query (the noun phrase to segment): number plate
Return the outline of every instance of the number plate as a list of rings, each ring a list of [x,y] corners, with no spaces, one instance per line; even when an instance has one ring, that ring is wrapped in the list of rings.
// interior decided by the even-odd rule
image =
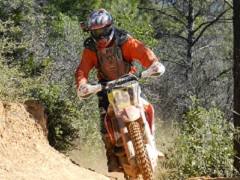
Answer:
[[[118,109],[118,110],[128,106],[137,104],[138,102],[137,96],[138,90],[138,84],[136,83],[123,87],[114,89],[109,93],[108,94],[108,99],[110,103]]]

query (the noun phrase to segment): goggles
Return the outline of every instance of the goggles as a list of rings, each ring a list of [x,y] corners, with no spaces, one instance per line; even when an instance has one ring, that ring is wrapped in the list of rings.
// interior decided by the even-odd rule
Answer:
[[[106,26],[108,27],[103,27],[105,28],[91,30],[91,34],[93,38],[97,39],[101,37],[105,37],[109,35],[112,28],[112,26]]]

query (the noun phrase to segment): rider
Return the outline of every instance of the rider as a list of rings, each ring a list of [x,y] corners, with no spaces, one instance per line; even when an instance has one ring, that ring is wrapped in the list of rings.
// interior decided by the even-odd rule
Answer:
[[[154,68],[161,76],[165,71],[165,67],[159,62],[157,58],[151,50],[136,39],[130,36],[127,31],[116,28],[111,14],[104,9],[100,9],[91,12],[88,17],[87,22],[87,28],[90,32],[90,36],[84,42],[84,48],[81,61],[75,72],[75,80],[78,96],[83,97],[91,92],[91,85],[87,84],[88,78],[88,74],[94,66],[98,71],[98,75],[99,83],[117,79],[126,74],[134,74],[136,71],[132,64],[135,59],[139,60],[142,65],[146,68]],[[104,120],[107,110],[109,104],[107,94],[105,91],[98,92],[99,108],[101,117],[101,131],[102,139],[105,144],[106,154],[108,161],[108,171],[110,172],[119,171],[119,164],[117,158],[114,154],[113,147],[105,126]]]

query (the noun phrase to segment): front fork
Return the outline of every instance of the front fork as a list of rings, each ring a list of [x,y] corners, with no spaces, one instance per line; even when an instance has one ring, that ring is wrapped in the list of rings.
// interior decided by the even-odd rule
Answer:
[[[129,106],[125,108],[124,109],[121,114],[121,120],[123,125],[128,124],[135,121],[140,121],[138,122],[141,128],[144,141],[152,167],[153,171],[157,165],[158,157],[158,152],[156,148],[154,137],[155,136],[151,133],[151,129],[147,120],[145,114],[144,108],[140,106],[136,107],[137,106]],[[135,152],[133,146],[132,141],[128,140],[130,139],[128,131],[128,129],[125,125],[124,127],[120,129],[121,134],[123,138],[124,145],[126,150],[128,159],[131,165],[135,165],[134,163],[136,163],[135,156]],[[133,164],[131,164],[131,160],[132,162]]]
[[[128,124],[134,121],[139,121],[140,127],[142,127],[142,134],[143,134],[148,154],[152,165],[152,169],[156,168],[157,163],[157,159],[155,151],[156,151],[155,143],[153,134],[152,134],[148,123],[145,114],[143,106],[139,106],[137,107],[132,105],[132,106],[125,107],[121,113],[116,117],[112,106],[110,104],[108,111],[108,113],[106,119],[108,119],[107,124],[106,122],[108,132],[112,141],[112,142],[115,146],[120,147],[124,146],[125,151],[130,165],[133,166],[137,166],[136,158],[135,157],[135,151],[127,128]],[[111,122],[111,125],[109,125],[109,122]]]

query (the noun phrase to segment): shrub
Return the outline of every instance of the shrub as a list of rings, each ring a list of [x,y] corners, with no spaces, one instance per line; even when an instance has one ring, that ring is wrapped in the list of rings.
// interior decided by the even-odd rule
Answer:
[[[74,145],[76,139],[82,143],[91,143],[96,140],[96,135],[100,133],[98,133],[98,111],[95,107],[97,106],[95,101],[91,101],[87,104],[82,101],[76,101],[77,97],[73,92],[70,92],[69,87],[65,87],[52,83],[47,86],[40,86],[36,91],[35,95],[43,102],[45,109],[45,113],[47,114],[48,118],[47,124],[49,132],[48,138],[50,145],[56,149],[61,151],[70,150]]]
[[[12,101],[18,101],[22,102],[27,99],[30,95],[29,91],[34,88],[35,88],[36,84],[36,80],[31,78],[27,78],[23,77],[26,75],[22,72],[20,72],[18,66],[10,68],[6,65],[4,65],[1,61],[0,64],[0,72],[1,76],[0,81],[0,98],[1,100]]]
[[[168,153],[166,155],[166,159],[163,164],[168,171],[168,175],[170,179],[179,179],[183,178],[200,176],[204,176],[208,175],[212,177],[217,177],[221,176],[230,177],[232,176],[234,171],[233,162],[234,151],[233,150],[233,132],[234,132],[232,123],[227,123],[222,112],[213,106],[211,106],[208,110],[203,107],[199,106],[191,109],[183,116],[183,122],[177,124],[178,130],[175,132],[177,136],[173,141],[174,146],[170,148]]]

